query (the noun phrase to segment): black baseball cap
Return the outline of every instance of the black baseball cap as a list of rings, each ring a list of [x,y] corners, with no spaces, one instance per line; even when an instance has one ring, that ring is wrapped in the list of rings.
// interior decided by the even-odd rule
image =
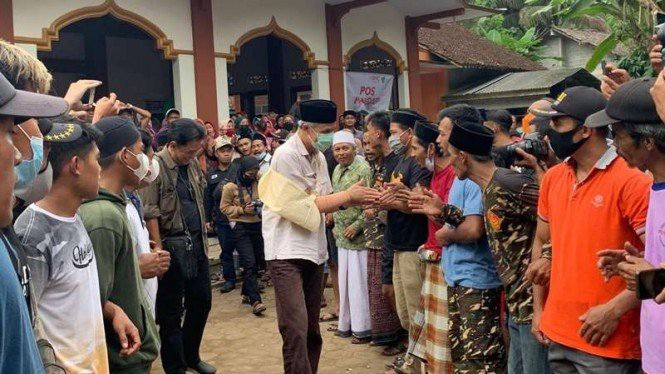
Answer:
[[[600,111],[589,117],[587,124],[588,127],[600,127],[609,125],[620,122],[628,122],[642,124],[659,124],[664,122],[659,116],[654,102],[649,91],[657,78],[638,78],[630,81],[620,86],[610,98],[605,109]]]
[[[136,143],[140,138],[140,134],[136,126],[130,121],[125,118],[118,116],[112,116],[110,117],[105,117],[95,123],[95,127],[102,132],[102,139],[97,143],[100,153],[100,157],[103,158],[114,154],[121,150],[124,147],[128,147]]]
[[[73,123],[66,123],[52,122],[51,120],[44,118],[37,119],[39,129],[43,136],[44,141],[50,143],[68,143],[79,139],[83,134],[83,130],[81,126]]]
[[[0,73],[0,115],[12,116],[13,117],[32,118],[55,117],[65,113],[69,107],[68,103],[62,98],[15,89],[7,79]]]
[[[571,117],[581,122],[585,123],[589,116],[605,108],[607,101],[601,92],[591,87],[581,86],[569,87],[561,93],[550,107],[542,108],[534,108],[530,109],[530,113],[538,117],[544,117],[553,118],[567,116]]]

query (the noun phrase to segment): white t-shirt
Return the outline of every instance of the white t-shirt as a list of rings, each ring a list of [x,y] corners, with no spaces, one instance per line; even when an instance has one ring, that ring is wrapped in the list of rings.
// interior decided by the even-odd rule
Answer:
[[[99,373],[108,372],[108,361],[99,285],[97,266],[92,244],[79,216],[69,217],[60,217],[32,204],[17,219],[14,228],[27,252],[38,315],[43,325],[48,341],[53,345],[57,362],[69,372],[76,373]]]
[[[138,258],[142,253],[151,253],[148,231],[144,221],[137,210],[133,203],[128,202],[126,206],[126,211],[130,225],[130,231],[135,252]],[[149,298],[152,315],[155,317],[155,309],[156,297],[158,286],[157,276],[149,279],[143,279],[144,289]]]

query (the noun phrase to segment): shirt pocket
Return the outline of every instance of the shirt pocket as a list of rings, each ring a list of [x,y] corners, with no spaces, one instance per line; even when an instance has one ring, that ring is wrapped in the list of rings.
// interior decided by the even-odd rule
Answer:
[[[164,231],[172,230],[175,225],[175,218],[177,207],[177,192],[173,186],[169,185],[164,188],[160,201],[160,207],[161,221],[160,223]]]

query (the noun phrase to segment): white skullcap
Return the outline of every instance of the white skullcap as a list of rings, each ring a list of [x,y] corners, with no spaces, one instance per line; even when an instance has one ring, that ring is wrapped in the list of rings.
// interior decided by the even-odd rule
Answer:
[[[344,143],[348,143],[355,147],[355,139],[352,133],[344,130],[343,130],[336,132],[333,137],[333,146],[339,144]]]

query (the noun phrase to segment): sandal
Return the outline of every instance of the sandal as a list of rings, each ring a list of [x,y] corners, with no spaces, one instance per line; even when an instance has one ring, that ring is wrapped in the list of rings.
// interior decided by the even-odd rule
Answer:
[[[381,353],[381,355],[386,356],[393,356],[398,355],[406,351],[406,348],[401,344],[397,346],[389,346],[383,349]]]
[[[354,337],[353,338],[351,341],[351,344],[361,345],[362,344],[367,344],[371,342],[371,337],[362,338]]]
[[[338,325],[336,324],[331,324],[326,330],[330,332],[334,332],[338,331]]]
[[[320,322],[326,322],[337,321],[339,317],[340,316],[333,314],[335,313],[326,313],[320,317]]]
[[[385,365],[387,369],[392,369],[397,367],[401,367],[404,363],[404,356],[402,355],[400,355],[396,357],[395,358],[391,363]]]

